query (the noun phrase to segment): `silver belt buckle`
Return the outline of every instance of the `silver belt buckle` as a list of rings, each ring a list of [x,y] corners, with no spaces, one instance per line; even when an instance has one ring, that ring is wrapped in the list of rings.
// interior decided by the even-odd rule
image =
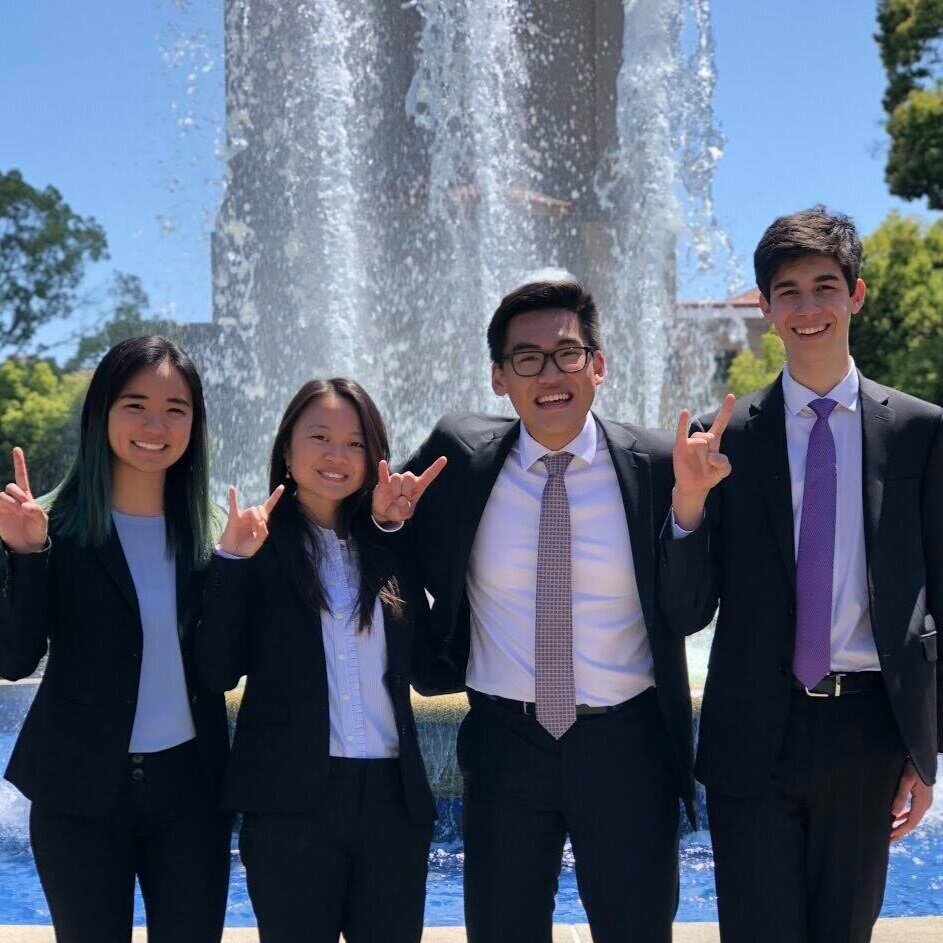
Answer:
[[[807,696],[816,698],[841,697],[841,681],[844,676],[844,673],[836,673],[830,677],[834,677],[834,690],[831,694],[815,692],[804,686],[804,690]]]

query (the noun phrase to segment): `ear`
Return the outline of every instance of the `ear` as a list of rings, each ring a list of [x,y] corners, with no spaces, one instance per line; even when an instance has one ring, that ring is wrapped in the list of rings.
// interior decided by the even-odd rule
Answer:
[[[770,314],[770,303],[761,290],[759,291],[758,298],[758,303],[762,314],[765,320],[771,324],[773,323]]]
[[[860,278],[856,281],[855,289],[851,295],[851,313],[854,315],[860,312],[864,304],[867,289],[864,281]]]
[[[491,368],[491,383],[493,391],[497,396],[505,396],[508,392],[504,377],[504,369],[502,365],[497,363],[492,363]]]
[[[607,370],[605,358],[602,352],[598,350],[593,354],[592,361],[592,377],[594,386],[598,387],[602,383],[606,376]]]

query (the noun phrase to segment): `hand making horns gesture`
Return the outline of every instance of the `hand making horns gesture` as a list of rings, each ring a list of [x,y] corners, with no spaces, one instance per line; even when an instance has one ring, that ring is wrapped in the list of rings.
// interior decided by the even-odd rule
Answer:
[[[713,423],[707,432],[699,431],[689,435],[691,412],[686,409],[680,413],[673,453],[676,497],[682,497],[687,500],[704,502],[709,491],[717,485],[732,472],[728,457],[720,452],[721,439],[730,419],[735,401],[734,394],[728,393]]]
[[[228,491],[229,511],[227,523],[219,541],[220,548],[227,553],[242,557],[251,557],[260,549],[268,536],[268,524],[269,516],[285,490],[284,485],[279,485],[262,504],[241,510],[239,509],[236,486],[230,486]]]
[[[388,463],[384,460],[379,461],[378,472],[379,480],[373,492],[372,505],[372,514],[377,523],[390,523],[407,521],[413,515],[416,505],[424,492],[447,464],[447,457],[441,456],[418,477],[410,472],[390,474]]]
[[[48,532],[48,515],[34,499],[30,488],[24,451],[17,446],[12,451],[15,483],[9,483],[0,494],[0,540],[16,553],[29,553],[41,551],[46,543]]]

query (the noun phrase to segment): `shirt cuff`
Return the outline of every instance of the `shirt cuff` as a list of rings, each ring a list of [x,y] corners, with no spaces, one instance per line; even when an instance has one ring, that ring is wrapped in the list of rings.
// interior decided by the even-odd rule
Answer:
[[[669,515],[673,539],[683,539],[691,535],[695,531],[691,530],[686,530],[676,523],[674,513],[672,508]]]
[[[385,533],[395,533],[402,529],[405,522],[391,522],[386,524],[382,524],[376,520],[371,513],[371,519],[376,528]]]
[[[221,548],[221,547],[218,543],[214,548],[214,554],[224,559],[235,560],[245,560],[250,558],[229,553]]]

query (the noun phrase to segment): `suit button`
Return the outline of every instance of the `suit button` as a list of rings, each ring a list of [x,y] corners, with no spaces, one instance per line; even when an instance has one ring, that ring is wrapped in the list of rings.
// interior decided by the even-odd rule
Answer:
[[[139,782],[143,781],[145,774],[143,768],[136,768],[132,770],[131,775],[132,780]]]
[[[132,659],[136,661],[140,657],[138,652],[134,651],[136,652],[132,652]]]
[[[193,694],[195,695],[191,695],[190,701],[191,705],[196,705],[197,701],[197,695]]]
[[[135,753],[130,756],[132,764],[137,765],[141,765],[143,762],[143,755],[139,753]]]

